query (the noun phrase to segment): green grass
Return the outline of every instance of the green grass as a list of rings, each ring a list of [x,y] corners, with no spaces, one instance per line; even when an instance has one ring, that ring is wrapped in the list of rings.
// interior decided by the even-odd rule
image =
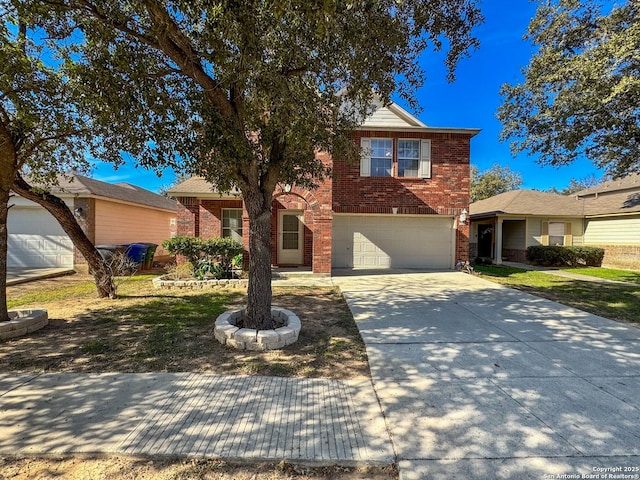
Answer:
[[[36,292],[30,292],[7,301],[7,307],[10,309],[26,305],[35,304],[39,304],[70,299],[88,299],[96,297],[96,288],[95,283],[91,280],[87,280],[76,284],[62,287],[53,284],[43,287]],[[138,291],[141,284],[147,284],[154,276],[152,275],[139,275],[130,277],[116,278],[116,283],[118,290],[118,295],[125,296],[130,293]]]
[[[476,272],[481,273],[484,278],[514,288],[521,290],[599,315],[610,319],[640,323],[640,288],[630,285],[605,284],[571,279],[535,271],[528,271],[511,267],[493,266],[478,266],[474,267]]]
[[[94,282],[88,281],[80,284],[61,288],[44,289],[40,291],[29,293],[12,300],[7,300],[7,307],[10,309],[24,305],[45,303],[53,301],[63,300],[71,298],[85,298],[91,296],[95,296],[96,288]]]
[[[564,271],[581,274],[606,279],[640,284],[640,272],[636,271],[614,269],[593,267],[588,267],[586,268],[573,268],[563,269]]]

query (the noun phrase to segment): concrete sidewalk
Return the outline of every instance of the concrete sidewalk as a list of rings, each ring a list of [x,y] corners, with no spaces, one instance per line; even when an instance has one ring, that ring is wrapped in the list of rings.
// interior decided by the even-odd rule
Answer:
[[[0,375],[0,454],[63,454],[94,453],[140,455],[200,456],[233,460],[279,461],[283,459],[302,463],[354,465],[391,464],[394,460],[391,444],[371,382],[250,376],[229,376],[182,373],[158,374],[74,374]]]
[[[74,269],[70,268],[23,268],[7,267],[7,285],[10,286],[42,279],[58,277],[75,273]]]

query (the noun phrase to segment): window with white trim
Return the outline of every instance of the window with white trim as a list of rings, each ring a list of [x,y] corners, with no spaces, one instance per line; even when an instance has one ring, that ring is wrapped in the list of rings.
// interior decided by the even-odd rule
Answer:
[[[222,209],[222,236],[231,238],[242,244],[242,209]]]
[[[360,168],[360,176],[379,176],[405,178],[431,178],[431,141],[426,139],[361,138],[362,154]]]
[[[370,176],[392,176],[393,158],[393,139],[371,139]]]
[[[420,152],[420,144],[419,140],[398,139],[397,172],[397,177],[419,177]]]

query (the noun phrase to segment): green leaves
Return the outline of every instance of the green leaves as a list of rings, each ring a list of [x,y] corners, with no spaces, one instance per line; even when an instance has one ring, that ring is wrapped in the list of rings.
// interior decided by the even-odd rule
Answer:
[[[498,194],[517,189],[522,185],[522,178],[519,173],[511,171],[509,166],[503,166],[496,164],[489,169],[481,173],[476,166],[471,166],[471,176],[470,201],[474,202],[488,198]]]
[[[502,140],[512,139],[511,148],[514,153],[526,151],[538,156],[540,164],[567,165],[583,154],[615,176],[640,171],[640,5],[634,1],[628,1],[606,10],[595,1],[558,0],[547,2],[540,7],[530,25],[527,37],[539,48],[525,70],[523,83],[516,85],[503,85],[502,92],[504,101],[497,114],[503,125]]]

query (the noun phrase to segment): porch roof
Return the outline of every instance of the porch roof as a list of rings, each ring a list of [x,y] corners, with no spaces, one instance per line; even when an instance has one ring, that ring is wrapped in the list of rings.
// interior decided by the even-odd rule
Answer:
[[[228,192],[219,192],[212,184],[202,177],[197,176],[193,176],[173,187],[167,190],[167,194],[171,197],[175,198],[182,197],[205,198],[212,199],[241,199],[241,192],[235,188]]]

